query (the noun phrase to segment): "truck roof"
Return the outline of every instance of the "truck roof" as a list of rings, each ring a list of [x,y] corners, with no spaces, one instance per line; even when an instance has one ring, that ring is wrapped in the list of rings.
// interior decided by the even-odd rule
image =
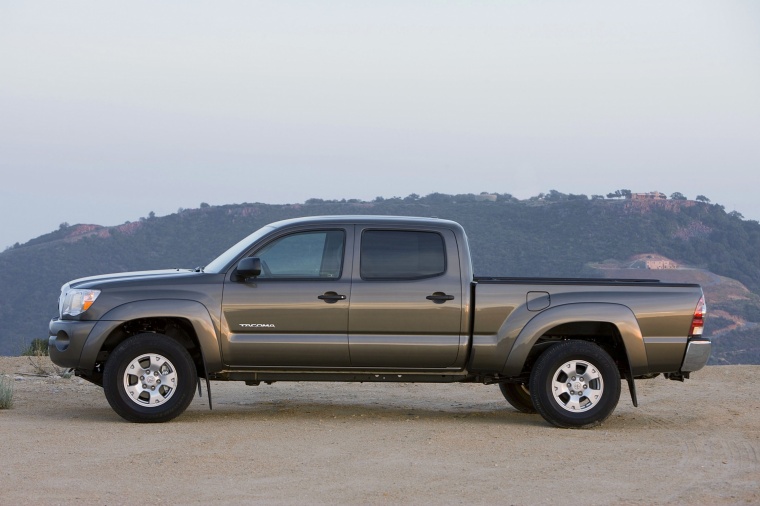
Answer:
[[[314,224],[343,224],[347,223],[354,224],[371,224],[382,225],[386,224],[419,226],[424,225],[429,226],[433,225],[444,226],[454,228],[462,228],[457,222],[431,217],[385,216],[387,215],[328,215],[326,216],[315,216],[289,219],[271,223],[270,226],[277,228],[293,225]]]

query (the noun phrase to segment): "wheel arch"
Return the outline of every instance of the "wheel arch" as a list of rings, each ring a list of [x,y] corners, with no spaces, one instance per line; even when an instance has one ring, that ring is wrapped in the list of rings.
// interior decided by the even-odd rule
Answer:
[[[505,363],[502,374],[511,377],[520,376],[533,361],[555,341],[569,338],[595,342],[603,348],[634,376],[646,374],[648,364],[642,334],[634,314],[627,306],[608,303],[573,303],[550,308],[538,314],[527,323],[516,338]]]
[[[197,301],[183,300],[142,300],[128,303],[117,307],[105,314],[92,330],[83,348],[79,363],[81,369],[88,372],[93,376],[97,375],[98,364],[102,363],[116,346],[133,335],[148,332],[160,333],[178,341],[187,348],[196,364],[199,376],[203,377],[210,373],[221,369],[222,365],[217,332],[207,308]]]

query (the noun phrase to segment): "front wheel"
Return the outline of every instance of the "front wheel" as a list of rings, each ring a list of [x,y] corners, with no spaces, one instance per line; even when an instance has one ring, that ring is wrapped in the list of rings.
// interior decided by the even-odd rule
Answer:
[[[536,410],[550,423],[561,428],[584,428],[599,425],[613,412],[618,402],[621,390],[620,373],[613,359],[598,345],[589,342],[570,340],[553,345],[539,357],[532,370],[529,385],[532,399]]]
[[[106,398],[113,409],[123,418],[131,422],[147,423],[169,421],[182,413],[189,405],[194,397],[197,374],[193,361],[187,350],[175,340],[161,334],[145,333],[129,338],[118,345],[106,360],[103,378],[103,386]]]

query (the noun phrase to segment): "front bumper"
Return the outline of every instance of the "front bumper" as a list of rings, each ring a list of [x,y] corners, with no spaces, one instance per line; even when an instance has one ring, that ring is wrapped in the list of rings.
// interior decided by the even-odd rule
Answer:
[[[693,338],[689,340],[683,362],[681,368],[681,372],[691,372],[699,370],[705,366],[710,356],[712,347],[711,342],[708,338]]]
[[[53,363],[61,367],[70,368],[76,368],[80,367],[80,359],[86,340],[98,321],[89,321],[61,320],[56,318],[50,321],[49,328],[49,338],[48,345],[50,357]]]

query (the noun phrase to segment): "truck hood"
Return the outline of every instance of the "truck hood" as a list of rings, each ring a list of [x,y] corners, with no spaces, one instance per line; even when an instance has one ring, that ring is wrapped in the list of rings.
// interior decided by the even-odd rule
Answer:
[[[70,288],[93,288],[105,283],[111,284],[115,282],[126,281],[132,282],[137,281],[161,279],[186,277],[190,275],[198,274],[200,272],[193,269],[167,269],[163,270],[139,271],[106,274],[81,278],[70,281],[62,286],[61,290],[64,291]]]

